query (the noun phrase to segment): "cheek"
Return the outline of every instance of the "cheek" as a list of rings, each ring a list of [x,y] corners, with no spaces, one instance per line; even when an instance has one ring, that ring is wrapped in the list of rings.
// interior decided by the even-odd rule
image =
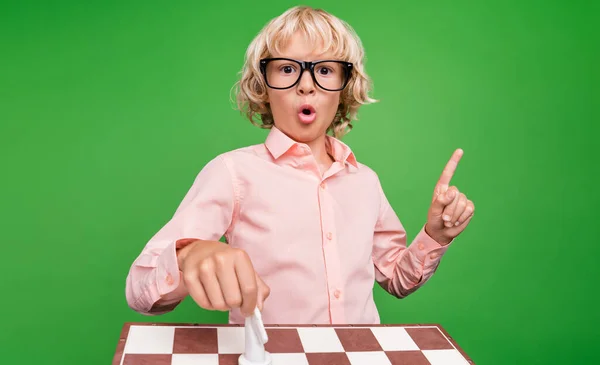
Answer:
[[[289,114],[290,104],[288,96],[287,98],[285,93],[277,92],[269,92],[269,101],[271,109],[274,114]]]
[[[340,95],[338,94],[332,94],[327,96],[326,101],[328,114],[333,115],[334,115],[338,108],[338,106],[340,102]]]

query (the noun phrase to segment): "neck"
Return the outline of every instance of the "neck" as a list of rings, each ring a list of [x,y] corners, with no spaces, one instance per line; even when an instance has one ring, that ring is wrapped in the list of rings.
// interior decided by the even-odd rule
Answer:
[[[326,137],[327,136],[323,135],[315,140],[308,142],[307,144],[310,148],[316,160],[322,163],[323,162],[332,160],[327,151],[326,144]]]
[[[327,150],[326,143],[326,137],[327,136],[323,135],[315,140],[307,143],[310,148],[313,155],[320,169],[321,173],[323,173],[333,164],[334,160],[329,154]]]

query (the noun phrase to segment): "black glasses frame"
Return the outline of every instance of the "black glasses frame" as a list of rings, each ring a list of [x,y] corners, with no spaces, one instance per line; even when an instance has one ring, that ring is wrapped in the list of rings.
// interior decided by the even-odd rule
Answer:
[[[314,82],[321,88],[328,91],[341,91],[347,86],[353,69],[353,63],[337,60],[302,61],[289,58],[266,58],[260,60],[260,70],[264,78],[267,85],[271,88],[281,90],[292,88],[297,85],[305,71],[309,71]],[[286,60],[298,64],[301,70],[297,79],[293,84],[287,87],[275,87],[269,84],[266,74],[266,68],[268,63],[272,61],[276,61],[278,60]],[[341,64],[345,67],[345,79],[341,88],[335,89],[328,89],[319,84],[315,76],[314,71],[315,66],[321,63],[325,63],[326,62],[333,62]]]

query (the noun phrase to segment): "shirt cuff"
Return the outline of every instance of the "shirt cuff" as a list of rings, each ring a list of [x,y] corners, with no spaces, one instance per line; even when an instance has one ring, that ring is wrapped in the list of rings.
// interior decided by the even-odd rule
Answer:
[[[415,238],[410,246],[414,255],[421,264],[424,269],[427,270],[438,265],[442,257],[449,248],[454,240],[446,245],[442,245],[436,241],[426,233],[424,225]]]
[[[177,256],[177,242],[173,242],[166,247],[161,254],[156,257],[156,264],[154,272],[154,279],[152,284],[148,286],[147,299],[148,301],[146,306],[149,310],[157,301],[162,306],[183,300],[188,293],[182,279],[182,274],[179,268]]]

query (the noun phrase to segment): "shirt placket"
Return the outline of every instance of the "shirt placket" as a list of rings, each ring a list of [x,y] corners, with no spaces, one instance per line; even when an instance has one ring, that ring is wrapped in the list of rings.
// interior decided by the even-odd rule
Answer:
[[[321,214],[322,240],[322,246],[324,258],[329,302],[330,319],[331,323],[345,323],[343,283],[341,276],[341,270],[338,251],[339,249],[335,225],[335,221],[332,198],[328,191],[327,181],[321,181],[319,188],[319,202]]]

